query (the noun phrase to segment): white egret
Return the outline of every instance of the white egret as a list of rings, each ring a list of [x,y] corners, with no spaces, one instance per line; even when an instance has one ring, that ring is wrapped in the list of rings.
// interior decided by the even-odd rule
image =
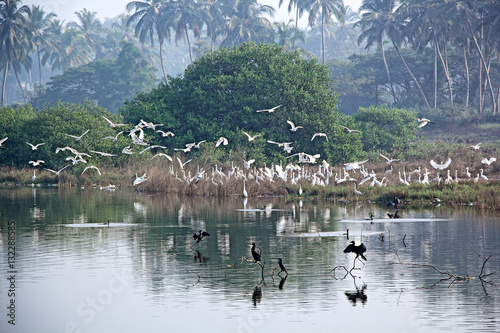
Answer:
[[[251,164],[255,162],[255,159],[251,159],[247,161],[243,160],[244,164],[244,167],[248,170],[250,168]]]
[[[111,156],[116,156],[116,154],[112,154],[98,151],[90,150],[89,150],[90,152],[98,154],[102,156],[113,157]]]
[[[126,124],[113,123],[113,122],[104,116],[102,116],[110,125],[110,126],[114,128],[115,127],[122,126],[126,126]]]
[[[476,150],[480,149],[480,145],[483,143],[477,143],[479,144],[469,146],[469,148],[471,148],[475,150]]]
[[[217,147],[222,144],[226,146],[227,144],[228,146],[228,140],[224,137],[219,137],[218,141],[216,143],[216,147]]]
[[[80,141],[84,135],[85,135],[90,131],[88,130],[86,131],[82,134],[79,136],[72,135],[68,134],[65,134],[65,135],[73,138],[77,140],[75,141]]]
[[[102,139],[103,140],[110,139],[114,141],[117,141],[119,135],[123,133],[123,131],[119,132],[116,136],[112,137],[114,136],[109,136]]]
[[[34,182],[36,178],[36,169],[33,170],[33,175],[31,179],[32,179],[32,182]]]
[[[248,137],[248,141],[254,141],[257,137],[262,136],[262,134],[258,134],[254,136],[252,136],[246,132],[244,131],[242,132]]]
[[[130,146],[127,146],[123,148],[122,153],[123,154],[129,154],[129,155],[133,154],[133,152]]]
[[[384,158],[385,160],[386,158],[386,162],[389,166],[392,162],[400,161],[399,159],[395,159],[389,158],[381,154],[379,155]]]
[[[483,180],[487,182],[488,181],[488,177],[487,176],[483,174],[483,169],[480,169],[480,176]]]
[[[71,165],[67,165],[65,166],[59,170],[57,171],[51,169],[45,168],[43,169],[49,171],[53,173],[57,176],[61,175],[60,174],[60,172],[61,172],[65,169]]]
[[[278,105],[274,107],[269,109],[264,109],[258,110],[255,112],[267,112],[271,113],[275,112],[277,108],[281,106],[282,105]]]
[[[161,130],[157,130],[155,131],[163,135],[162,136],[162,137],[175,136],[175,134],[173,132],[169,131],[165,132]]]
[[[28,142],[25,142],[29,145],[30,145],[32,150],[38,150],[38,147],[42,145],[45,145],[45,143],[40,143],[36,145],[34,145]]]
[[[303,192],[301,185],[300,183],[299,186],[299,192],[298,190],[299,196],[302,196]]]
[[[424,118],[417,118],[418,124],[419,122],[418,127],[421,128],[428,124],[428,123],[435,124],[428,119]]]
[[[172,162],[173,160],[171,159],[173,158],[168,155],[163,153],[158,153],[154,155],[151,159],[155,158],[156,157],[164,157],[171,161]]]
[[[142,176],[138,177],[136,172],[136,178],[133,183],[133,186],[139,185],[141,183],[149,179],[149,177],[146,177],[146,173]]]
[[[449,166],[452,161],[450,157],[445,163],[439,164],[437,163],[433,160],[430,161],[431,166],[432,166],[436,169],[444,170],[445,169]]]
[[[287,122],[291,127],[290,131],[295,132],[299,129],[304,127],[302,126],[295,126],[295,125],[292,121],[288,120],[287,121]]]
[[[362,164],[363,164],[369,161],[368,158],[367,160],[361,161],[357,161],[348,163],[344,163],[346,171],[347,170],[355,170],[360,168]]]
[[[180,169],[183,170],[185,165],[191,161],[191,159],[185,162],[182,162],[180,158],[178,157],[177,156],[177,160],[180,166]]]
[[[485,158],[481,161],[483,164],[490,165],[497,160],[496,159],[495,157],[490,157],[492,158],[487,159],[489,158]]]
[[[352,183],[354,184],[354,190],[355,194],[359,195],[363,195],[363,193],[358,190],[357,191],[356,183]]]
[[[248,197],[248,194],[245,187],[245,181],[243,181],[243,197],[246,197],[244,198]]]
[[[90,165],[88,166],[83,170],[81,174],[85,173],[88,169],[93,169],[97,170],[98,173],[101,177],[102,175],[100,171],[97,167],[93,165]]]
[[[349,134],[353,132],[357,132],[360,133],[362,132],[358,130],[354,130],[342,125],[338,125],[341,127],[345,129],[346,129]]]
[[[311,140],[312,142],[317,136],[320,137],[325,137],[328,142],[328,138],[326,134],[324,133],[314,133],[314,134]]]
[[[44,163],[46,162],[42,160],[38,160],[36,161],[29,161],[29,164],[32,164],[34,166],[39,166]]]

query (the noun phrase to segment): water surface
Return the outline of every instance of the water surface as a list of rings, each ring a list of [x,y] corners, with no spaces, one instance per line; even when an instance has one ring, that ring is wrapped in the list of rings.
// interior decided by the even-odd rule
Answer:
[[[430,264],[444,272],[478,277],[485,258],[491,256],[484,267],[484,274],[500,270],[500,223],[497,215],[456,207],[401,207],[399,220],[389,219],[386,214],[391,211],[386,206],[322,203],[310,203],[276,198],[224,199],[141,194],[125,191],[108,192],[92,189],[21,188],[0,190],[0,254],[2,258],[0,269],[1,332],[185,332],[195,330],[206,332],[302,332],[306,331],[327,332],[355,330],[394,332],[500,332],[499,278],[497,273],[488,278],[495,286],[478,280],[455,281],[427,266],[408,266],[400,263]],[[8,226],[13,220],[16,228],[15,286],[16,326],[9,325],[8,308],[9,303]],[[342,253],[351,240],[367,245],[367,263],[355,262],[357,268],[346,274],[353,266],[355,255]],[[264,269],[250,260],[250,245],[254,241],[262,250]],[[277,257],[283,258],[289,274],[285,280],[278,275]],[[212,234],[197,245],[191,235],[201,229]],[[366,220],[374,212],[374,222]]]

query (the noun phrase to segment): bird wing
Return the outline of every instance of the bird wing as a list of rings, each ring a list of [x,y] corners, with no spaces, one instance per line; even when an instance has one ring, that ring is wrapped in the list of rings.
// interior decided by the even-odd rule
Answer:
[[[344,251],[342,252],[347,253],[353,252],[353,249],[354,245],[353,244],[349,244],[344,250]]]
[[[434,160],[431,160],[430,163],[433,168],[438,169],[440,168],[440,164],[439,166]]]
[[[243,132],[248,138],[249,139],[253,138],[251,136],[251,134],[250,136],[247,132],[243,131]]]
[[[381,154],[379,155],[388,161],[391,160],[389,158]]]
[[[295,128],[295,126],[293,122],[289,120],[287,120],[287,123],[293,128]]]
[[[448,167],[452,161],[451,158],[447,158],[449,159],[443,164],[443,167],[444,169]]]

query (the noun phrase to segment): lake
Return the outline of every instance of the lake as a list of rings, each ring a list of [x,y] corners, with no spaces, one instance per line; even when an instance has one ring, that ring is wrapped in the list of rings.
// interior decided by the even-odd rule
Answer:
[[[500,216],[492,212],[477,211],[470,207],[435,206],[421,207],[399,207],[400,219],[390,219],[386,213],[394,213],[394,208],[383,205],[301,201],[281,198],[208,198],[140,193],[124,189],[111,192],[93,189],[30,188],[0,189],[0,281],[1,332],[221,332],[344,332],[348,331],[391,332],[500,332],[500,326]],[[367,261],[355,260],[356,254],[342,252],[351,241],[365,244]],[[262,267],[251,259],[252,242],[262,249]],[[192,236],[199,230],[205,230],[211,234],[197,244]],[[277,258],[282,258],[288,272],[279,274]]]

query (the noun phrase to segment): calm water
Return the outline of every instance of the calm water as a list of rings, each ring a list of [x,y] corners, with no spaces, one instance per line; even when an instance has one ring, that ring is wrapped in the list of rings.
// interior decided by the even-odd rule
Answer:
[[[0,286],[0,332],[184,332],[198,330],[205,332],[345,332],[349,330],[377,332],[500,332],[500,220],[498,215],[477,213],[470,209],[442,206],[400,210],[402,220],[389,220],[385,214],[390,211],[385,206],[321,203],[313,204],[281,199],[250,199],[244,204],[242,199],[184,198],[122,191],[106,192],[93,189],[75,190],[25,188],[21,189],[0,189]],[[495,286],[476,280],[453,282],[429,267],[399,265],[394,262],[430,264],[441,270],[461,275],[478,276],[484,261],[477,255],[491,256],[484,269],[484,273],[499,272],[489,278]],[[354,255],[342,253],[350,240],[361,241],[367,246],[365,267],[358,261],[350,276],[342,269],[331,272],[335,266],[352,267]],[[250,245],[253,241],[261,248],[265,265],[263,273],[258,265],[241,259],[250,256]],[[8,224],[15,225],[15,264],[8,268]],[[289,273],[285,280],[278,277],[277,257],[282,257]],[[192,233],[200,229],[206,230],[212,234],[195,246]],[[9,303],[15,301],[15,327],[8,323]],[[15,297],[9,297],[10,275],[15,275]],[[375,214],[375,223],[365,220],[371,211]],[[110,227],[98,224],[110,220]]]

